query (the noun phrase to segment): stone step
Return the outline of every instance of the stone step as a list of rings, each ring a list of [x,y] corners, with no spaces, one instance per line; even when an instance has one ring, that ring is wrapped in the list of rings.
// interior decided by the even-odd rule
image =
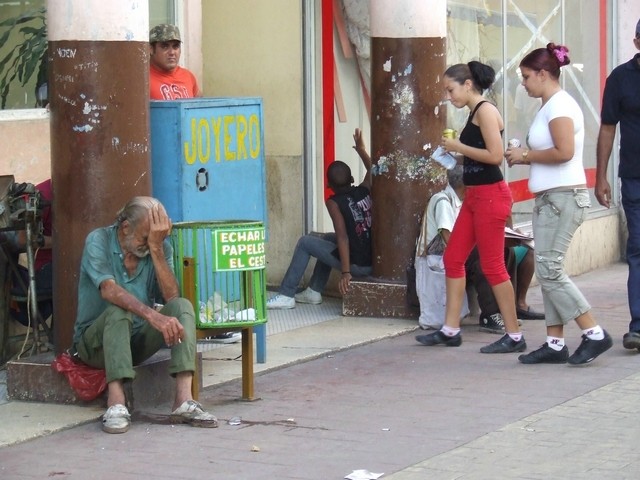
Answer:
[[[51,364],[54,358],[54,352],[48,352],[17,360],[7,362],[7,396],[10,400],[69,404],[88,405],[96,403],[101,404],[106,404],[106,393],[92,402],[86,402],[78,398],[63,374],[58,373],[51,368]],[[170,353],[169,349],[162,349],[146,361],[135,367],[136,377],[132,383],[132,388],[129,393],[133,398],[136,407],[151,407],[173,401],[175,392],[175,381],[169,376],[168,371]],[[197,362],[201,362],[201,354],[198,354]],[[203,372],[200,367],[197,372]]]
[[[420,310],[410,305],[407,300],[407,289],[406,284],[381,281],[373,279],[355,279],[350,282],[349,290],[343,297],[343,315],[356,317],[395,318],[417,318]]]

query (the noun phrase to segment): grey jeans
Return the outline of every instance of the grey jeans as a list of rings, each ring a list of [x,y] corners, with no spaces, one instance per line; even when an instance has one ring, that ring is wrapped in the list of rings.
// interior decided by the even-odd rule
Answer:
[[[341,270],[341,261],[331,253],[337,248],[337,241],[335,233],[326,233],[321,236],[315,235],[304,235],[298,241],[290,264],[286,272],[279,290],[280,294],[290,297],[294,296],[306,269],[311,257],[316,257],[316,263],[309,284],[310,289],[322,293],[327,283],[332,269]],[[364,267],[352,264],[350,270],[353,277],[366,276],[371,273],[372,267]]]
[[[564,267],[565,256],[575,232],[585,219],[586,209],[590,207],[590,201],[588,190],[584,188],[576,188],[559,191],[546,192],[536,196],[533,214],[533,228],[535,243],[535,273],[541,287],[547,326],[563,325],[589,311],[591,307],[583,295],[565,272]]]

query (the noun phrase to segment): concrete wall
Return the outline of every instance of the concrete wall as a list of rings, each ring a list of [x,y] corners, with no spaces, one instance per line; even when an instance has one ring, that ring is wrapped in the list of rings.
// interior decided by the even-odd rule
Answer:
[[[0,167],[0,175],[14,175],[16,182],[28,182],[36,184],[51,177],[50,152],[49,114],[43,109],[12,112],[11,111],[3,112],[0,118]]]
[[[618,58],[613,60],[614,66],[624,62],[628,60],[638,52],[634,45],[633,40],[635,36],[635,28],[637,23],[640,18],[640,3],[636,0],[618,0],[618,12],[613,14],[617,19],[618,26],[617,37],[613,41],[617,41],[618,49]]]
[[[572,242],[565,261],[566,270],[569,275],[577,275],[620,261],[620,248],[623,232],[621,221],[617,215],[613,214],[589,219],[579,228]]]
[[[204,64],[203,81],[205,96],[258,96],[263,98],[269,234],[267,249],[267,279],[269,284],[278,284],[283,276],[298,238],[303,233],[302,120],[302,22],[301,2],[294,0],[270,0],[266,2],[251,0],[210,0],[203,3],[203,34],[202,44]]]

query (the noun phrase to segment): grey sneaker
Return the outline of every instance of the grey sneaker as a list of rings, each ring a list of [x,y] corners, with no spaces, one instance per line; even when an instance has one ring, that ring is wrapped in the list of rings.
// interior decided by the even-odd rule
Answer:
[[[289,297],[281,294],[277,294],[266,302],[266,309],[290,309],[295,308],[295,300],[293,297]]]
[[[196,427],[213,428],[218,426],[217,418],[213,415],[203,410],[202,405],[194,400],[187,400],[182,405],[172,412],[170,418],[173,423],[186,423]]]
[[[117,404],[108,408],[102,418],[102,427],[104,432],[115,434],[123,433],[127,432],[130,426],[130,415],[128,410],[123,404]]]
[[[295,295],[295,302],[300,303],[311,304],[316,305],[322,303],[322,298],[321,293],[314,290],[308,287],[305,290]]]

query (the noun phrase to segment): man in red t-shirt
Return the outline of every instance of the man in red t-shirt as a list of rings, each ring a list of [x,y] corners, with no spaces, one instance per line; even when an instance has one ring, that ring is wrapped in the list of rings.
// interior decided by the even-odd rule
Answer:
[[[181,54],[181,39],[179,30],[175,25],[161,24],[151,29],[149,38],[150,46],[150,99],[155,100],[174,100],[182,98],[202,97],[196,78],[191,71],[178,65]]]
[[[192,72],[178,65],[181,53],[181,36],[177,26],[166,24],[160,24],[151,29],[149,38],[150,46],[150,99],[155,100],[174,100],[184,98],[202,97],[202,93]],[[208,337],[209,340],[215,343],[235,343],[241,340],[241,334],[237,332],[228,332]]]

